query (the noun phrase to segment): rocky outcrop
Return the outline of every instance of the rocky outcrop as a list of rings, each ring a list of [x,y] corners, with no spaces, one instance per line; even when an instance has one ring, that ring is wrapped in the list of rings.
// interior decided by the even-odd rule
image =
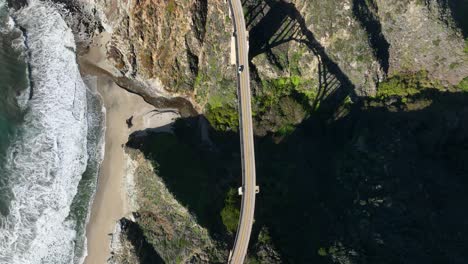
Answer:
[[[356,100],[360,97],[376,95],[379,83],[386,78],[402,73],[426,71],[429,77],[438,80],[445,85],[455,85],[468,75],[467,59],[462,32],[456,27],[451,10],[444,1],[428,0],[383,1],[377,0],[315,1],[293,0],[248,0],[243,2],[248,26],[254,94],[255,131],[259,136],[271,132],[280,132],[288,127],[298,124],[319,106],[333,110],[350,97]],[[186,107],[184,117],[203,111],[215,127],[226,130],[235,129],[237,122],[233,117],[237,113],[235,68],[229,64],[232,28],[228,5],[223,0],[173,0],[167,1],[151,0],[125,1],[83,0],[79,1],[55,0],[65,4],[69,10],[84,10],[86,19],[74,19],[76,32],[98,32],[105,31],[111,34],[111,40],[106,47],[108,59],[113,65],[113,73],[123,87],[140,94],[155,105],[178,106],[169,98],[180,97],[195,108]],[[89,17],[94,15],[100,26],[91,23]],[[301,111],[288,111],[290,107]]]
[[[122,75],[131,78],[150,80],[175,95],[189,97],[199,106],[203,106],[211,91],[219,91],[219,83],[226,83],[232,90],[235,86],[234,72],[228,61],[229,57],[231,24],[228,18],[228,6],[222,1],[209,1],[203,0],[181,1],[177,0],[165,1],[146,0],[142,1],[123,2],[115,1],[112,9],[104,3],[97,3],[107,15],[108,23],[113,29],[112,40],[108,48],[108,55]]]
[[[270,133],[282,137],[292,133],[297,125],[316,113],[329,123],[343,114],[336,114],[356,102],[366,102],[366,98],[383,96],[389,112],[422,110],[433,102],[419,99],[418,105],[406,102],[427,87],[409,91],[414,81],[397,81],[396,88],[383,82],[387,80],[399,80],[398,76],[423,72],[431,86],[454,86],[468,75],[467,55],[463,36],[452,16],[453,9],[447,8],[446,0],[346,0],[342,1],[272,0],[245,0],[244,4],[249,36],[255,133],[261,137]],[[85,49],[92,36],[105,32],[112,36],[106,45],[107,59],[112,67],[111,73],[118,84],[142,96],[156,106],[179,109],[184,117],[203,112],[216,130],[235,131],[238,123],[235,67],[229,64],[232,29],[228,6],[224,0],[86,0],[76,1],[57,0],[73,11],[67,16]],[[224,261],[227,256],[226,246],[218,244],[187,210],[171,194],[162,180],[154,172],[156,168],[138,151],[127,149],[135,165],[135,221],[123,220],[130,228],[117,233],[116,238],[120,243],[113,259],[130,263],[147,255],[158,256],[164,261],[197,262]],[[337,263],[360,263],[361,253],[367,252],[358,235],[368,232],[370,220],[369,214],[386,206],[386,197],[370,196],[354,203],[347,212],[348,222],[360,224],[348,228],[354,237],[349,241],[336,240],[327,244],[320,253]],[[387,155],[375,149],[370,155],[353,160],[351,168],[343,167],[343,175],[351,174],[347,179],[337,178],[347,188],[356,182],[369,187],[368,178],[373,172],[355,172],[354,162]],[[281,262],[280,256],[270,243],[261,243],[259,235],[252,262],[274,263]],[[281,249],[290,259],[309,260],[308,256],[297,257],[302,249],[284,249],[294,238],[283,243]],[[352,153],[366,153],[361,141],[360,132],[356,134],[349,147],[358,149]],[[392,234],[382,238],[376,231],[368,244],[378,248],[382,240],[392,242]],[[305,141],[299,134],[293,144],[286,149],[294,149]],[[134,243],[150,245],[154,252],[141,250]],[[306,210],[307,215],[299,211],[297,218],[308,219],[312,213]],[[397,215],[407,207],[395,207],[390,214]],[[306,152],[291,162],[299,162],[311,153]],[[386,165],[376,160],[371,164],[378,164],[387,172]],[[326,137],[313,129],[308,135],[316,132],[318,137]],[[309,145],[310,149],[320,146],[321,142]],[[450,87],[439,91],[452,91],[459,88]],[[385,219],[385,213],[377,213],[381,219]],[[407,149],[399,148],[398,153],[405,153]],[[132,240],[132,234],[138,234],[138,239]],[[372,166],[364,163],[362,170]],[[392,115],[382,115],[382,121]],[[380,139],[391,147],[393,143]],[[375,187],[383,184],[377,179]],[[325,169],[316,167],[315,173]],[[416,86],[427,80],[418,80]],[[332,215],[327,207],[324,213]],[[436,234],[434,241],[443,236]],[[299,230],[309,222],[304,221]],[[288,174],[295,168],[288,168]]]
[[[134,212],[129,218],[120,220],[113,235],[112,245],[113,255],[111,263],[145,263],[144,259],[150,260],[154,263],[195,263],[222,262],[227,258],[226,251],[222,250],[210,236],[205,228],[201,227],[187,209],[182,206],[169,191],[160,177],[155,174],[156,169],[150,161],[139,151],[127,147],[127,172],[125,178],[128,202]],[[140,261],[135,262],[135,258]]]
[[[78,50],[77,51],[78,54],[82,54],[86,52],[88,47],[93,41],[93,37],[104,30],[102,27],[104,16],[96,6],[88,4],[88,0],[79,1],[69,0],[53,0],[52,2],[56,3],[56,7],[61,13],[68,25],[73,31]]]
[[[380,20],[382,33],[389,44],[389,76],[405,72],[414,72],[422,70],[427,71],[432,79],[439,80],[447,84],[455,85],[468,75],[467,55],[464,51],[464,41],[460,30],[455,27],[455,23],[449,10],[444,8],[440,1],[431,0],[427,1],[406,0],[402,1],[373,0],[368,2],[372,3],[370,10]]]
[[[378,62],[374,56],[371,48],[368,43],[368,36],[357,20],[353,15],[353,1],[324,1],[320,2],[296,0],[294,1],[252,1],[265,3],[266,7],[262,12],[264,16],[259,20],[258,15],[253,21],[260,20],[252,25],[252,32],[260,31],[263,23],[267,26],[268,17],[278,17],[274,14],[280,14],[283,20],[275,18],[278,30],[272,30],[269,36],[263,36],[264,40],[259,43],[268,41],[268,45],[272,52],[278,54],[285,53],[274,48],[283,46],[283,50],[289,50],[291,55],[298,51],[297,46],[302,46],[304,50],[312,56],[303,58],[302,54],[295,55],[308,64],[299,63],[301,75],[305,78],[311,78],[316,80],[317,86],[312,88],[317,90],[321,88],[330,89],[336,89],[337,87],[328,87],[323,82],[330,78],[338,79],[339,83],[346,86],[356,86],[349,89],[354,89],[353,93],[360,95],[367,95],[375,92],[376,84],[384,75]],[[295,69],[294,61],[290,59],[288,65]],[[322,68],[310,66],[322,64]],[[286,30],[287,34],[281,33]],[[286,75],[289,71],[284,71]]]
[[[357,0],[316,2],[297,0],[291,1],[249,0],[244,2],[248,27],[250,34],[250,55],[254,80],[254,96],[261,99],[253,101],[256,112],[256,132],[260,135],[296,124],[305,118],[307,112],[328,100],[340,105],[347,96],[372,96],[376,94],[377,86],[384,78],[406,72],[428,71],[430,77],[451,85],[458,84],[468,73],[463,38],[450,17],[450,10],[442,8],[438,1],[371,1]],[[97,5],[105,16],[108,27],[112,28],[112,40],[108,48],[108,55],[122,75],[131,79],[152,80],[152,84],[175,95],[188,98],[199,111],[227,116],[236,109],[235,69],[229,65],[231,24],[228,7],[223,1],[194,0],[190,1],[115,1],[111,4],[97,1]],[[274,86],[279,81],[288,82],[293,77],[292,91],[281,94]],[[303,114],[291,113],[278,106],[281,103],[307,109]],[[212,122],[225,122],[217,118],[209,118]],[[224,108],[222,113],[216,112],[220,105]],[[232,123],[220,127],[231,127]]]
[[[269,233],[267,229],[266,228],[262,228],[259,233],[257,240],[256,238],[257,241],[254,247],[255,253],[255,258],[258,262],[263,263],[269,263],[271,264],[282,263],[281,257],[278,252],[274,247],[272,244],[271,238]]]
[[[147,242],[142,230],[138,224],[134,222],[135,216],[132,214],[132,220],[124,218],[120,219],[116,225],[112,237],[111,245],[112,253],[111,257],[108,261],[109,264],[120,264],[149,263],[160,264],[165,263],[154,249],[152,245]]]

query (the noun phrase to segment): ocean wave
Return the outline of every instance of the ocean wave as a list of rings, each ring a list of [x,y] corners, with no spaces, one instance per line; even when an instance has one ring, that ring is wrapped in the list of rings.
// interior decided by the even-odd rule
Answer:
[[[106,128],[105,123],[105,114],[106,110],[103,104],[102,98],[97,89],[97,77],[87,76],[83,78],[88,88],[87,94],[88,96],[88,143],[87,145],[89,157],[86,171],[83,175],[78,188],[78,192],[71,207],[72,211],[69,217],[73,219],[78,223],[76,229],[77,235],[74,253],[74,263],[78,264],[82,264],[87,254],[86,226],[89,221],[92,202],[94,198],[97,186],[97,179],[100,166],[103,159],[105,150],[104,137]]]
[[[74,240],[76,239],[75,222],[67,217],[82,175],[86,168],[88,158],[87,149],[87,108],[86,87],[81,78],[76,60],[74,39],[73,34],[52,4],[35,0],[31,0],[29,6],[15,14],[16,22],[26,30],[33,94],[32,98],[27,103],[23,122],[15,139],[8,151],[6,169],[9,175],[9,187],[13,195],[9,208],[9,214],[5,217],[0,218],[0,263],[71,263],[73,259]]]

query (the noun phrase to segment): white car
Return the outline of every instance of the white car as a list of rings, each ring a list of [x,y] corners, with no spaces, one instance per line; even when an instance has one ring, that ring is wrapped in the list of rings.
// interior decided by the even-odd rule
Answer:
[[[244,65],[240,65],[238,68],[238,72],[240,73],[243,72],[244,68]]]

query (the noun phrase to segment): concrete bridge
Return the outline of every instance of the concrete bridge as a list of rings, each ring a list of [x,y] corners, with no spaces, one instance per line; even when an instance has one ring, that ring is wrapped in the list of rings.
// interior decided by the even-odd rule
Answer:
[[[246,256],[254,219],[255,201],[255,197],[258,190],[256,183],[254,141],[251,102],[249,62],[249,46],[242,4],[240,0],[228,0],[230,6],[234,28],[234,35],[235,39],[238,87],[239,119],[239,127],[241,147],[242,171],[242,181],[243,185],[240,190],[242,197],[242,202],[240,214],[240,219],[233,249],[229,257],[229,263],[238,264],[243,263]]]

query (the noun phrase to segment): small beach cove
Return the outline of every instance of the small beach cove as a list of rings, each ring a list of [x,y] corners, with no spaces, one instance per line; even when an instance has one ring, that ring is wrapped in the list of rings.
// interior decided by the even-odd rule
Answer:
[[[176,111],[170,111],[159,113],[155,107],[147,102],[139,95],[131,93],[117,85],[108,74],[110,69],[106,69],[106,51],[105,46],[109,38],[104,34],[95,38],[95,42],[87,53],[79,59],[82,75],[86,81],[88,86],[95,87],[101,96],[105,108],[106,116],[105,149],[104,159],[100,168],[96,193],[91,207],[90,218],[86,228],[87,244],[87,256],[84,263],[93,264],[105,264],[111,255],[110,249],[111,237],[118,220],[130,214],[131,210],[128,204],[124,180],[129,157],[125,154],[124,147],[130,134],[136,131],[161,127],[171,123],[179,116]]]

